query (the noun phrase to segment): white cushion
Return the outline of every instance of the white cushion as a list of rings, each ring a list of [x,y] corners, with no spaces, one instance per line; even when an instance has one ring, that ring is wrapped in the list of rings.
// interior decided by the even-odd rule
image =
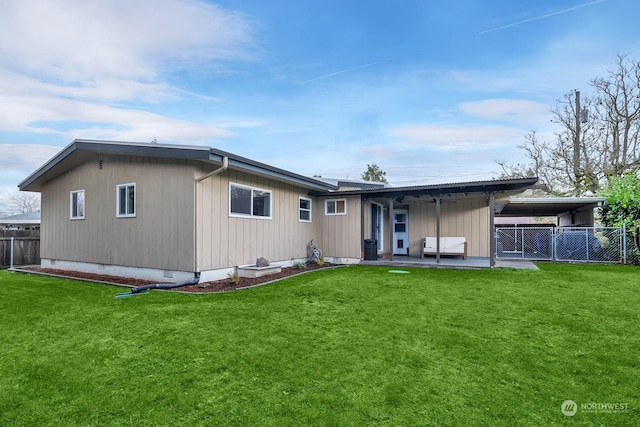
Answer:
[[[426,237],[425,240],[425,244],[424,248],[425,252],[432,252],[436,251],[436,237]],[[441,243],[442,245],[442,240]]]
[[[442,252],[457,253],[464,254],[464,249],[465,237],[444,237],[444,245],[445,249],[443,250],[441,249]]]
[[[465,237],[440,237],[440,253],[455,253],[464,254],[465,242]],[[426,237],[425,240],[424,253],[434,253],[437,251],[436,244],[436,237]]]

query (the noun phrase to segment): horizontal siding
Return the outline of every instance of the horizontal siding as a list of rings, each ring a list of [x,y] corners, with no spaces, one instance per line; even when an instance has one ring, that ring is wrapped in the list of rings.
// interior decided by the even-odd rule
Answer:
[[[184,271],[194,271],[193,166],[185,161],[127,156],[96,156],[43,186],[42,193],[42,258],[136,267],[142,267]],[[136,182],[136,218],[116,218],[116,185]],[[70,191],[85,189],[85,220],[70,220]],[[102,159],[102,169],[98,166]]]

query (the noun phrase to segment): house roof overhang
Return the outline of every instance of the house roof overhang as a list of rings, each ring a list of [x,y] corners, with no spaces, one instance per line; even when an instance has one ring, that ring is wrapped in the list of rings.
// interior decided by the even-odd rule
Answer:
[[[190,160],[214,164],[222,164],[224,156],[228,159],[229,168],[242,170],[273,179],[307,188],[312,191],[326,191],[336,189],[337,187],[322,181],[300,175],[210,147],[164,144],[76,139],[47,162],[18,184],[19,190],[39,192],[43,184],[93,158],[97,154],[110,154]]]
[[[312,194],[319,196],[337,196],[360,195],[367,198],[390,198],[394,199],[412,197],[418,198],[425,197],[442,197],[447,196],[456,197],[462,197],[471,195],[480,196],[484,196],[494,192],[495,197],[508,197],[519,193],[536,184],[538,177],[518,179],[479,181],[456,183],[415,186],[403,187],[391,187],[324,192],[317,192]]]
[[[228,157],[229,167],[261,175],[269,178],[294,184],[308,188],[313,191],[324,191],[337,189],[337,186],[324,181],[304,176],[259,162],[218,149],[212,148],[210,151],[210,160],[217,163],[221,163],[224,157]]]
[[[527,198],[513,197],[505,200],[496,201],[496,215],[508,217],[532,217],[557,216],[569,212],[581,212],[593,209],[602,205],[606,199],[601,197],[570,197],[540,198]]]

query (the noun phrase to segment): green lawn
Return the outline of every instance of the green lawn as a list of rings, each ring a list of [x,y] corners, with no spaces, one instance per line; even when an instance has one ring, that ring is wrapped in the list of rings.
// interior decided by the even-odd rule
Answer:
[[[224,294],[192,295],[157,292],[131,298],[114,299],[123,288],[0,272],[0,426],[236,425],[241,426],[474,425],[633,425],[640,421],[640,270],[636,267],[541,264],[541,271],[409,269],[410,274],[391,274],[389,268],[355,266],[310,273],[267,286]],[[560,412],[562,402],[569,399],[578,403],[624,403],[628,409],[622,413],[584,412],[568,417]]]

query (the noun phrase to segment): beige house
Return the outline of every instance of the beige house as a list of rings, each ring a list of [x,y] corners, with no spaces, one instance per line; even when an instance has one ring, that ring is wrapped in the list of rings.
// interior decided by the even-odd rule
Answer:
[[[422,238],[429,236],[465,236],[470,257],[492,257],[492,235],[495,200],[519,193],[536,182],[536,178],[408,187],[386,187],[381,185],[333,182],[306,177],[216,149],[191,146],[85,140],[76,140],[19,184],[20,190],[41,192],[41,266],[164,281],[187,280],[199,271],[202,280],[222,279],[237,266],[249,265],[262,256],[277,265],[290,265],[292,260],[307,260],[308,242],[313,239],[327,260],[337,263],[357,263],[364,257],[364,239],[377,240],[377,256],[420,256]]]

